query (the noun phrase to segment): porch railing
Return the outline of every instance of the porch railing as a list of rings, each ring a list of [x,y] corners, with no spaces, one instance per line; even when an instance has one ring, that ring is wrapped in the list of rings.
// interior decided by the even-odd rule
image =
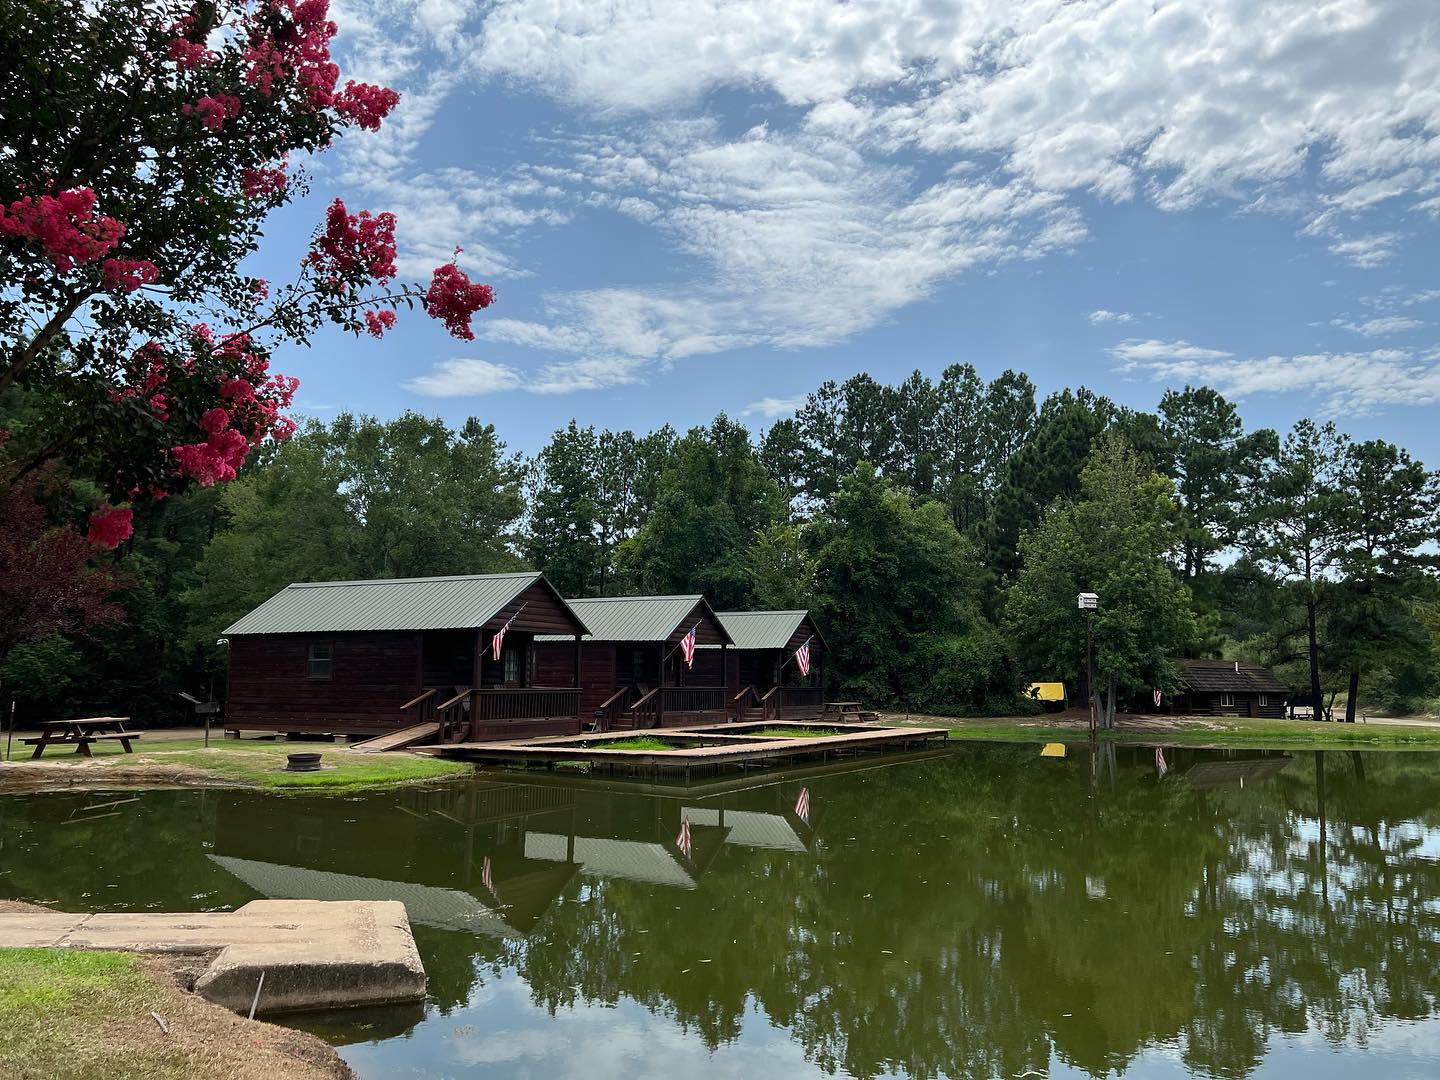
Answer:
[[[526,719],[545,719],[579,717],[580,690],[575,688],[526,687],[522,688],[492,688],[472,690],[471,719],[476,723]]]
[[[401,712],[406,714],[403,724],[407,726],[434,720],[435,716],[438,691],[434,689],[430,689],[410,700],[400,707]]]
[[[727,692],[724,687],[664,687],[660,689],[662,713],[666,714],[686,712],[716,711],[725,712]]]
[[[791,710],[812,709],[818,714],[824,707],[824,687],[797,687],[775,686],[760,699],[766,720],[773,720]]]
[[[626,685],[618,690],[594,711],[598,731],[606,731],[622,725],[622,719],[630,708],[635,691],[632,686]]]

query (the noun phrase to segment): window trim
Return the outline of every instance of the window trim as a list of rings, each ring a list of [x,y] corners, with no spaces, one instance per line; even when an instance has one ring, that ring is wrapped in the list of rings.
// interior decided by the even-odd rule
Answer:
[[[333,681],[334,655],[334,646],[332,641],[310,641],[307,651],[306,675],[307,681]],[[325,664],[323,674],[317,673],[316,668],[317,663]],[[326,655],[320,658],[316,655],[317,650],[324,650]]]
[[[1257,704],[1258,707],[1268,707],[1268,694],[1259,694]]]
[[[1222,693],[1220,695],[1220,708],[1232,708],[1236,707],[1235,702],[1235,695],[1232,693]]]

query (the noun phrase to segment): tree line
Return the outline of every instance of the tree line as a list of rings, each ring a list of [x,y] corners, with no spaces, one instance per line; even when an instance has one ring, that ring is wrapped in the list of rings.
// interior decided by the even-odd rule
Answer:
[[[1347,720],[1362,699],[1390,709],[1419,710],[1440,693],[1440,599],[1435,576],[1440,480],[1401,448],[1382,440],[1353,441],[1331,424],[1302,419],[1288,433],[1246,429],[1236,406],[1206,386],[1166,392],[1153,413],[1128,409],[1081,387],[1040,397],[1029,377],[1009,370],[986,382],[971,365],[954,364],[934,380],[919,372],[892,386],[863,375],[819,386],[793,415],[756,434],[725,414],[693,430],[609,431],[570,422],[531,458],[508,451],[494,427],[472,418],[458,428],[411,412],[389,421],[343,413],[330,423],[306,422],[289,442],[259,446],[234,482],[137,507],[133,532],[108,565],[123,618],[10,641],[1,676],[29,713],[104,707],[173,718],[175,691],[223,689],[222,628],[289,582],[541,569],[565,596],[700,592],[717,608],[812,608],[830,645],[832,690],[879,705],[939,713],[1009,713],[1025,707],[1022,688],[1034,679],[1063,680],[1078,692],[1084,665],[1084,625],[1074,598],[1084,589],[1102,597],[1095,621],[1097,687],[1106,721],[1136,693],[1178,688],[1177,656],[1226,656],[1262,662],[1327,709],[1343,694]]]

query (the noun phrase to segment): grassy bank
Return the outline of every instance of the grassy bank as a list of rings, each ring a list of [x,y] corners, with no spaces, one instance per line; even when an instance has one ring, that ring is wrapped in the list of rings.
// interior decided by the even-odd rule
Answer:
[[[0,1072],[4,1077],[103,1080],[264,1077],[297,1080],[345,1076],[347,1071],[331,1049],[310,1036],[241,1018],[169,985],[159,961],[126,954],[78,950],[0,949]],[[163,1029],[151,1014],[160,1015],[169,1031]]]
[[[226,783],[294,793],[353,792],[469,774],[474,768],[465,763],[412,754],[363,754],[350,752],[345,744],[251,740],[223,740],[216,737],[207,750],[201,740],[160,741],[147,745],[143,738],[135,744],[136,753],[126,754],[114,743],[95,744],[93,758],[87,761],[65,747],[50,748],[41,760],[23,771],[25,782],[53,780],[60,783],[115,778],[130,781],[141,779],[146,772],[154,773],[158,781]],[[286,772],[286,754],[294,752],[320,752],[323,767],[317,772]],[[21,755],[17,744],[16,761],[29,759],[29,747]]]
[[[1440,725],[1432,726],[1375,723],[1359,724],[1241,718],[1184,718],[1145,717],[1119,719],[1117,729],[1100,732],[1104,741],[1205,747],[1264,748],[1361,748],[1440,749]],[[1083,723],[1047,722],[1045,718],[957,720],[953,718],[911,717],[908,721],[948,725],[951,738],[1032,743],[1085,739],[1088,731]]]

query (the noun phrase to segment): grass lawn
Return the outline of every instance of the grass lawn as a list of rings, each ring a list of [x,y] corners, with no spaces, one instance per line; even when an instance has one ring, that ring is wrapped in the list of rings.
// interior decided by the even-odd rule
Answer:
[[[587,744],[587,749],[615,750],[671,750],[676,749],[676,744],[654,736],[640,735],[616,739],[607,742]]]
[[[746,734],[776,738],[811,738],[830,737],[839,733],[833,729],[781,726],[762,728]]]
[[[97,1078],[179,1078],[188,1075],[186,1055],[166,1047],[146,1052],[127,1047],[108,1047],[102,1034],[107,1024],[122,1018],[146,1016],[152,1008],[161,1008],[156,985],[140,969],[136,957],[118,953],[25,948],[0,950],[0,1029],[6,1033],[0,1045],[0,1072],[7,1076]]]
[[[1116,729],[1099,733],[1102,739],[1113,742],[1258,749],[1307,747],[1440,749],[1440,726],[1405,725],[1376,722],[1361,724],[1246,718],[1149,718],[1137,719],[1120,718]],[[1034,743],[1083,740],[1087,733],[1084,724],[1049,724],[1042,717],[1011,720],[988,718],[945,720],[951,738]]]
[[[318,793],[361,790],[469,774],[474,768],[467,763],[404,753],[364,754],[349,752],[344,743],[335,743],[221,739],[213,736],[208,750],[200,739],[159,741],[147,746],[143,738],[134,744],[135,754],[126,754],[112,742],[93,745],[94,758],[87,762],[63,746],[47,750],[41,764],[55,760],[63,768],[93,768],[99,775],[110,769],[154,768],[158,771],[166,767],[200,771],[221,779],[272,790]],[[315,772],[285,772],[286,754],[294,752],[320,752],[324,768]],[[30,748],[16,744],[14,760],[28,759]]]

